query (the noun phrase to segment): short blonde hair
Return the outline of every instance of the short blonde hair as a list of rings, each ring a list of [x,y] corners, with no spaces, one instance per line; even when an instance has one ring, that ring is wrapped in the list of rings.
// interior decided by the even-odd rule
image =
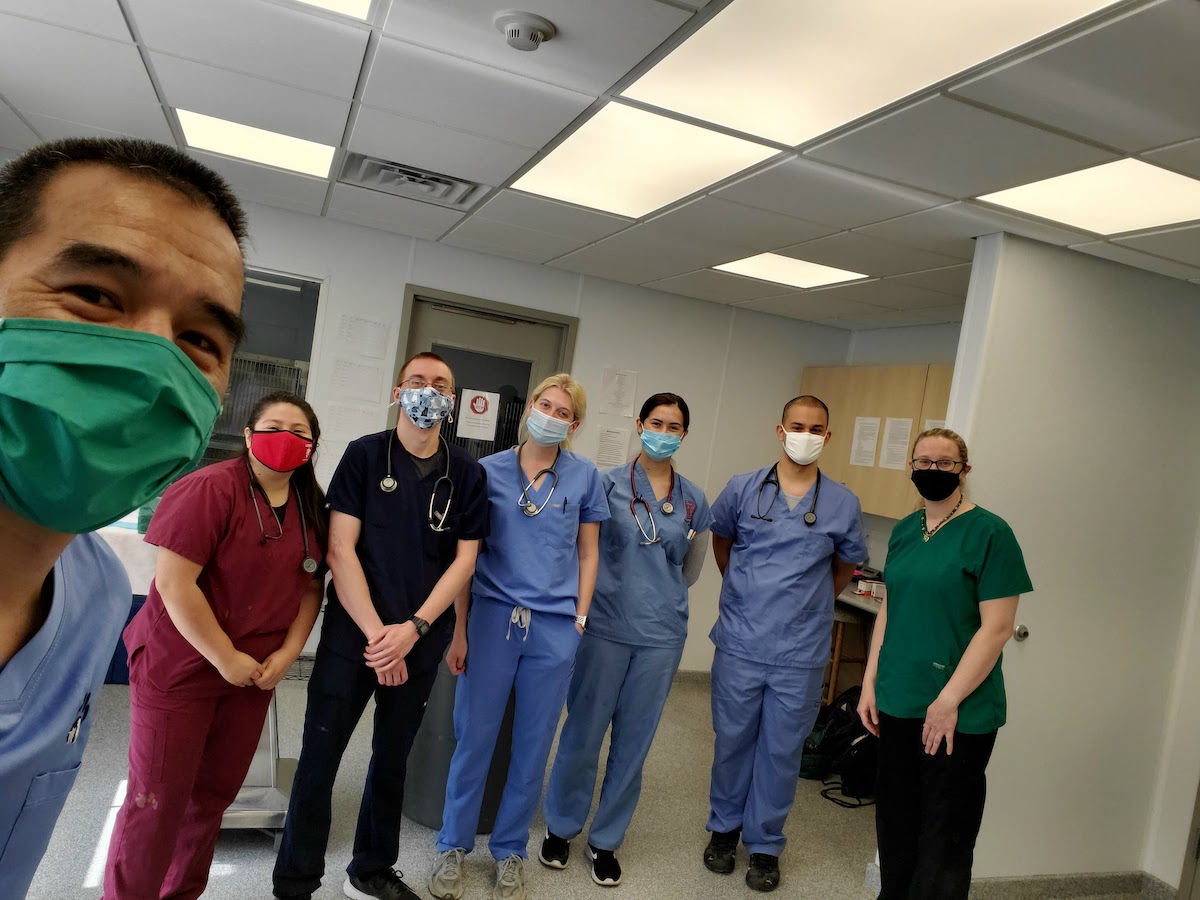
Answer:
[[[532,396],[531,403],[535,403],[548,388],[558,388],[565,392],[570,398],[575,416],[574,421],[582,423],[586,413],[587,399],[583,386],[568,373],[559,373],[546,378],[535,387]],[[569,450],[571,446],[571,434],[563,441]]]

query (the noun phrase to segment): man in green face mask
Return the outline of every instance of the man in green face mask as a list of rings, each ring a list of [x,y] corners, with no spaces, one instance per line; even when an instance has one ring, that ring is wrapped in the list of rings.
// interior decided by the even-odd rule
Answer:
[[[0,898],[23,898],[79,767],[94,704],[131,602],[130,586],[120,563],[93,530],[119,518],[152,497],[198,460],[208,442],[242,332],[244,214],[222,178],[173,148],[145,141],[73,139],[33,148],[0,170]]]

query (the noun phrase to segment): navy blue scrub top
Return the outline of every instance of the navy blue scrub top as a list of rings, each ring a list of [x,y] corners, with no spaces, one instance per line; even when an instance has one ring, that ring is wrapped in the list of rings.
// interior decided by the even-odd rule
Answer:
[[[415,614],[455,558],[458,540],[486,539],[489,532],[487,485],[483,467],[463,449],[449,444],[450,474],[454,489],[445,532],[435,533],[429,525],[429,502],[436,480],[445,474],[444,462],[422,479],[412,458],[397,437],[391,440],[391,472],[398,485],[392,493],[381,490],[380,483],[387,473],[388,431],[362,437],[348,445],[326,492],[330,509],[358,518],[362,525],[356,548],[376,610],[385,625],[402,623]],[[348,659],[361,662],[367,639],[338,600],[332,580],[320,640],[327,648]],[[449,611],[432,624],[430,633],[418,641],[405,660],[410,671],[419,672],[438,666],[453,631],[453,611]],[[436,514],[441,512],[446,497],[444,484],[437,497]]]
[[[72,540],[52,570],[53,590],[49,618],[32,638],[0,671],[0,899],[17,900],[24,897],[78,772],[104,679],[133,600],[125,569],[101,537],[87,533]]]

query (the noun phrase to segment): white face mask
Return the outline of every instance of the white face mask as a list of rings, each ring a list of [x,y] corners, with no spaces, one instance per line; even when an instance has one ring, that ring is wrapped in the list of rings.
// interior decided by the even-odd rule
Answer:
[[[784,444],[786,453],[790,459],[798,465],[807,465],[816,461],[819,457],[825,444],[825,435],[789,432],[785,436]]]

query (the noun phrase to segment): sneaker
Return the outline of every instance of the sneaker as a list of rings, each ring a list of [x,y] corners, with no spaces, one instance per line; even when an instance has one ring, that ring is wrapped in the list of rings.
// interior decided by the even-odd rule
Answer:
[[[758,853],[752,853],[746,877],[746,884],[754,890],[762,892],[769,892],[774,890],[779,886],[781,878],[779,866],[779,857],[774,855]]]
[[[547,830],[546,836],[541,845],[539,852],[539,860],[545,866],[556,869],[565,869],[569,860],[570,846],[569,841],[552,833]]]
[[[365,880],[349,875],[343,885],[343,894],[352,900],[419,900],[419,895],[412,891],[401,879],[401,873],[389,869]]]
[[[727,832],[712,832],[710,840],[703,854],[704,865],[711,871],[720,874],[730,874],[734,871],[736,850],[740,839],[741,829],[737,829]]]
[[[589,844],[588,849],[591,862],[591,873],[593,881],[599,886],[615,886],[620,883],[622,875],[621,868],[613,851],[598,849]]]
[[[436,855],[428,886],[430,894],[440,900],[461,900],[464,890],[461,867],[466,851],[458,848],[441,852]]]
[[[496,881],[492,896],[494,900],[525,900],[526,896],[524,862],[522,858],[514,854],[496,863],[497,872]]]

